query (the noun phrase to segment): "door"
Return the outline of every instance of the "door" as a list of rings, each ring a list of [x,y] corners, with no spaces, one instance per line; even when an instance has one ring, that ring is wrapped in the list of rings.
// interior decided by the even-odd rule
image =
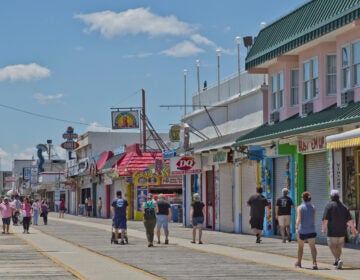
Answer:
[[[214,230],[215,224],[215,198],[214,177],[214,172],[215,171],[211,170],[210,171],[206,171],[206,218],[206,227]]]

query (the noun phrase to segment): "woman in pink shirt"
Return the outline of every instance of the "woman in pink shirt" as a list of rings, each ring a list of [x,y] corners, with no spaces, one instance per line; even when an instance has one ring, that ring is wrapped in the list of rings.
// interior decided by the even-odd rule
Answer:
[[[31,218],[31,213],[32,207],[30,203],[28,198],[26,197],[24,197],[23,202],[21,208],[23,215],[23,229],[24,229],[23,233],[28,233],[29,235],[29,230]]]
[[[9,228],[13,210],[15,209],[15,207],[14,205],[9,203],[9,198],[7,197],[5,197],[3,202],[0,205],[0,211],[2,218],[3,225],[3,229],[2,234],[5,234],[5,231],[8,235],[9,233]]]

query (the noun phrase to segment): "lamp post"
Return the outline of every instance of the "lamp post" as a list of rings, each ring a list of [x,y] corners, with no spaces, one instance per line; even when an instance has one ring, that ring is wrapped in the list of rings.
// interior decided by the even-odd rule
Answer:
[[[218,76],[218,101],[220,101],[220,59],[221,51],[220,49],[216,49],[217,56],[217,60]]]
[[[240,65],[240,50],[241,38],[242,37],[238,36],[235,38],[237,46],[238,63],[238,77],[239,81],[238,79],[239,90],[239,94],[241,93],[241,89],[240,72],[241,72]]]
[[[199,104],[199,108],[201,105],[200,88],[200,60],[198,59],[196,60],[197,72],[197,80],[198,92]]]
[[[187,113],[187,102],[186,98],[187,90],[187,76],[188,70],[186,69],[183,70],[184,78],[184,115],[188,114]]]

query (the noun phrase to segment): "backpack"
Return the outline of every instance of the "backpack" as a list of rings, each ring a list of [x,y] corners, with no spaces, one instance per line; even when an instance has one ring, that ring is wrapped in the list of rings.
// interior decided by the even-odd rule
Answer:
[[[148,207],[144,208],[144,219],[152,219],[156,218],[155,211],[155,210],[153,206],[151,202],[151,204],[146,203],[145,207],[146,206]]]

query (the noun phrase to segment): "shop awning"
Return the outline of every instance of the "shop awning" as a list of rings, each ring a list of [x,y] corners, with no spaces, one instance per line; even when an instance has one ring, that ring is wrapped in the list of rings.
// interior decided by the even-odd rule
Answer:
[[[101,170],[105,164],[109,159],[113,157],[113,155],[114,155],[112,151],[106,151],[102,152],[99,156],[99,157],[97,161],[97,170]]]
[[[360,146],[360,128],[359,128],[352,130],[342,133],[329,136],[326,137],[326,145],[327,149],[339,149],[343,148],[356,146]]]
[[[311,114],[306,117],[294,116],[286,120],[273,124],[265,124],[242,137],[238,138],[234,146],[248,145],[258,143],[264,141],[269,141],[277,138],[281,138],[291,136],[302,133],[307,133],[318,130],[332,128],[339,126],[356,123],[360,122],[360,102],[352,103],[345,107],[340,107],[332,106],[322,111]]]
[[[151,165],[155,164],[155,159],[162,159],[162,152],[145,152],[140,150],[139,144],[134,144],[126,147],[126,154],[117,165],[119,176],[130,176],[135,171],[141,171],[147,168]]]

